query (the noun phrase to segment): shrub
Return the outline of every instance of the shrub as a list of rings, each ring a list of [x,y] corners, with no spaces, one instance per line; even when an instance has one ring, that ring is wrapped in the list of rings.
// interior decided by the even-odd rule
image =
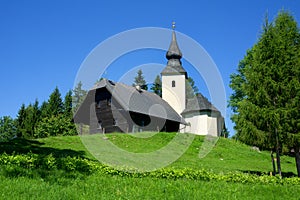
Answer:
[[[67,117],[61,114],[57,116],[55,116],[47,117],[41,120],[37,125],[34,132],[35,132],[35,135],[33,135],[37,138],[42,138],[52,136],[57,136],[61,135],[65,136],[70,135],[76,135],[77,133],[76,128],[73,122]]]

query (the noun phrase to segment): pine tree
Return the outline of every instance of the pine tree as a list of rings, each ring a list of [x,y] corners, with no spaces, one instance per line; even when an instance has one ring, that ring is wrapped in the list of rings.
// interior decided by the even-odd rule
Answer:
[[[151,88],[151,90],[159,96],[162,97],[162,84],[161,79],[159,75],[157,75],[155,79],[154,83]]]
[[[186,82],[186,95],[187,99],[193,98],[198,92],[199,94],[199,90],[195,84],[194,80],[190,77],[189,77]]]
[[[87,94],[87,91],[82,88],[83,85],[81,81],[80,81],[74,89],[73,91],[72,102],[73,112],[76,112],[80,106],[81,104],[84,100]]]
[[[40,111],[40,118],[44,118],[47,117],[48,113],[48,102],[46,101],[44,101],[41,105],[39,109]]]
[[[57,86],[51,94],[48,101],[48,109],[47,107],[48,116],[54,115],[55,116],[56,116],[63,113],[63,102],[61,96],[61,94]]]
[[[17,132],[16,124],[15,120],[14,120],[9,116],[3,116],[5,117],[0,117],[0,142],[5,142],[11,139],[15,136],[16,136]]]
[[[148,90],[148,87],[144,78],[142,70],[140,70],[142,69],[138,70],[137,75],[135,78],[133,85],[134,86],[139,86],[142,88],[140,89]]]
[[[65,135],[73,135],[77,134],[77,130],[73,119],[73,115],[72,100],[72,92],[70,89],[65,96],[64,101],[64,112],[63,116],[65,121],[64,125],[64,129],[62,134]]]
[[[17,118],[16,119],[17,135],[19,137],[23,137],[21,136],[25,134],[25,126],[24,124],[26,116],[26,111],[25,113],[26,108],[24,102],[21,106],[21,107],[18,112]]]
[[[29,104],[26,108],[25,104],[23,104],[18,112],[18,117],[17,115],[16,122],[17,136],[20,137],[28,138],[32,138],[34,134],[34,129],[36,125],[40,119],[40,115],[39,104],[38,100],[36,99],[34,104]]]
[[[262,33],[257,43],[249,50],[244,58],[239,64],[237,73],[231,75],[231,81],[230,86],[234,92],[230,98],[230,104],[234,113],[232,117],[237,132],[236,137],[247,144],[254,145],[267,149],[272,149],[276,151],[278,172],[281,173],[280,158],[280,153],[283,145],[297,149],[300,145],[300,119],[299,112],[300,84],[300,34],[296,22],[291,15],[285,12],[280,12],[274,22],[270,23],[266,20]],[[298,173],[300,177],[300,155],[297,161],[297,152],[299,156],[299,151],[296,151],[296,162]]]
[[[70,89],[65,96],[64,101],[64,106],[63,110],[64,114],[67,118],[71,119],[73,118],[72,107],[72,92]]]
[[[34,129],[37,122],[37,111],[34,105],[30,104],[25,108],[25,117],[23,122],[23,126],[24,128],[22,133],[22,137],[27,138],[32,138],[34,134]]]

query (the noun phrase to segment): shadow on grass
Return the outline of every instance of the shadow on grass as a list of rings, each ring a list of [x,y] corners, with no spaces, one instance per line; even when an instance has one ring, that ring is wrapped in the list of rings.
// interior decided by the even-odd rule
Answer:
[[[0,142],[0,154],[6,152],[4,153],[11,154],[24,154],[32,152],[30,153],[38,154],[42,156],[45,156],[51,154],[56,158],[63,157],[71,156],[72,157],[84,157],[86,152],[82,151],[77,151],[69,149],[59,149],[48,147],[42,147],[45,143],[40,142],[35,140],[29,140],[20,138],[16,138],[8,142]]]
[[[13,164],[4,164],[0,162],[0,175],[9,178],[17,178],[22,176],[32,178],[41,178],[47,181],[53,182],[51,181],[74,179],[83,178],[92,173],[89,168],[88,164],[82,162],[76,163],[76,159],[85,158],[85,151],[77,151],[69,149],[59,149],[48,147],[43,147],[44,143],[34,140],[30,140],[19,138],[17,138],[8,142],[0,142],[0,154],[4,153],[8,155],[17,155],[36,154],[37,158],[36,163],[34,167],[23,166],[15,163]],[[56,167],[51,167],[48,161],[49,155],[54,158],[54,162]]]
[[[253,171],[245,170],[240,171],[244,173],[252,174],[260,176],[265,175],[270,175],[270,171],[269,173],[258,171]],[[297,177],[297,175],[295,173],[291,172],[282,172],[282,177],[286,178]]]

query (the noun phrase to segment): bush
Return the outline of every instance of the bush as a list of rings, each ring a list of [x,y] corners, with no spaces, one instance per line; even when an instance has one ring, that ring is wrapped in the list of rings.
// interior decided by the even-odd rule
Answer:
[[[55,116],[47,117],[41,120],[37,125],[34,132],[35,132],[35,135],[33,135],[37,138],[42,138],[52,136],[58,136],[60,135],[65,136],[76,135],[77,133],[76,128],[73,122],[67,117],[61,114],[57,116]]]
[[[115,175],[123,177],[133,177],[138,178],[147,177],[167,179],[185,179],[194,180],[215,181],[213,180],[221,181],[241,183],[277,184],[290,185],[300,185],[300,178],[296,177],[288,178],[281,178],[278,176],[259,175],[235,172],[237,173],[218,174],[205,170],[181,169],[165,168],[150,172],[140,172],[137,170],[124,168],[122,169],[117,169],[85,158],[75,157],[64,157],[56,158],[51,154],[43,157],[36,154],[31,153],[20,155],[9,155],[4,153],[0,155],[0,166],[2,169],[0,171],[3,175],[11,177],[24,176],[31,176],[34,174],[33,170],[47,171],[50,176],[50,170],[62,170],[68,173],[66,175],[72,173],[83,174],[87,175],[93,173],[97,173],[109,175]]]

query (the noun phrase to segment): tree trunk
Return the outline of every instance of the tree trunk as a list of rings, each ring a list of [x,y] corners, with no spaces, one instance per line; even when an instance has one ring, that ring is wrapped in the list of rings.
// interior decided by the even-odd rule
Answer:
[[[273,170],[273,174],[275,177],[276,173],[276,168],[273,154],[273,150],[271,151],[271,155]]]
[[[277,164],[277,168],[279,176],[282,177],[281,169],[280,156],[279,151],[279,147],[277,147],[276,150],[276,154]]]
[[[279,140],[278,136],[279,137],[278,135],[277,128],[275,129],[276,139],[276,144],[277,142],[276,147],[276,153],[277,167],[278,173],[280,177],[282,177],[281,168],[280,158],[280,154],[279,150],[280,148],[279,144]]]
[[[298,176],[299,178],[300,176],[300,151],[299,153],[300,147],[299,146],[295,146],[294,148],[295,156],[296,165]]]

